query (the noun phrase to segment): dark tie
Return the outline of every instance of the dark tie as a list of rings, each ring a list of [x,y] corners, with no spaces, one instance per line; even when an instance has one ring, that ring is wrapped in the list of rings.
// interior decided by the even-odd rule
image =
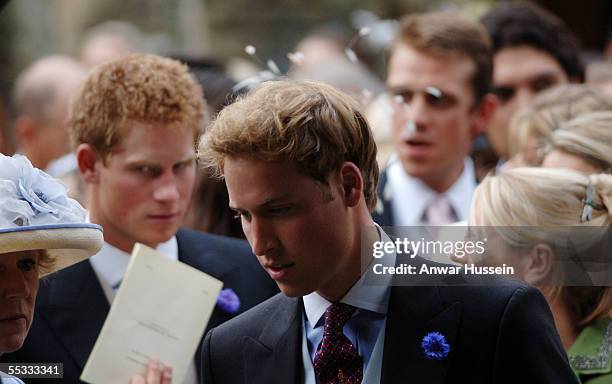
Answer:
[[[343,333],[343,328],[345,324],[355,312],[356,308],[342,303],[334,303],[326,310],[324,320],[324,333],[323,338],[317,349],[313,363],[314,369],[320,384],[361,384],[363,375],[363,362],[357,351],[350,341]]]

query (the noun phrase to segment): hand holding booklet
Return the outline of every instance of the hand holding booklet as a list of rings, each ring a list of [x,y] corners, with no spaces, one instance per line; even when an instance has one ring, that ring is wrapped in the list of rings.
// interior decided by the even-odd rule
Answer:
[[[81,376],[81,380],[94,384],[114,382],[128,382],[131,375],[144,372],[148,359],[157,359],[166,365],[171,365],[173,372],[173,382],[182,383],[216,303],[217,297],[222,287],[222,282],[185,264],[170,260],[158,252],[141,244],[135,245],[128,268],[120,289],[114,300],[107,318]]]

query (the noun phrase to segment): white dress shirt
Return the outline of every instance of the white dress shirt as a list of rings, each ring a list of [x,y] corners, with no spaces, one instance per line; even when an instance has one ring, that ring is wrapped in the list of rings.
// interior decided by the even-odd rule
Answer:
[[[388,180],[385,189],[389,188],[388,192],[391,197],[391,206],[395,226],[410,226],[423,224],[422,219],[427,206],[439,195],[420,180],[407,174],[398,158],[391,159],[387,171]],[[473,161],[467,156],[464,161],[464,167],[460,176],[443,195],[448,199],[459,221],[464,221],[468,219],[473,194],[477,185]]]

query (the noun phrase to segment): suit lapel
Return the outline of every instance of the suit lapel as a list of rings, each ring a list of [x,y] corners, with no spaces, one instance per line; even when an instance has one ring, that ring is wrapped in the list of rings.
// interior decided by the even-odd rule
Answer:
[[[248,337],[244,339],[243,355],[245,360],[245,382],[256,384],[278,384],[303,382],[303,372],[301,350],[302,324],[301,319],[301,299],[287,297],[283,296],[276,310],[269,318],[258,339]]]
[[[93,347],[107,315],[109,310],[109,304],[90,263],[85,261],[63,271],[55,276],[51,276],[48,282],[42,282],[41,286],[46,292],[36,311],[49,325],[58,336],[58,340],[62,343],[74,360],[77,366],[82,370]]]
[[[446,306],[441,302],[437,287],[392,287],[387,320],[383,359],[381,383],[409,382],[414,384],[423,383],[433,384],[445,382],[446,374],[453,356],[462,307],[458,302]],[[442,360],[434,360],[426,358],[421,344],[423,337],[431,332],[438,332],[442,334],[451,348],[449,356]]]

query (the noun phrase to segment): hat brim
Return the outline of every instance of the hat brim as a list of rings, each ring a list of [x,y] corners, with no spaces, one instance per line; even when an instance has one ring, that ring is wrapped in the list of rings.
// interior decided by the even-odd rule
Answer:
[[[0,229],[0,254],[5,253],[32,250],[46,249],[53,262],[51,266],[40,271],[40,278],[81,261],[95,254],[101,249],[103,242],[103,236],[102,227],[95,224],[84,223],[82,224],[70,224],[35,226],[29,226],[6,229]]]

